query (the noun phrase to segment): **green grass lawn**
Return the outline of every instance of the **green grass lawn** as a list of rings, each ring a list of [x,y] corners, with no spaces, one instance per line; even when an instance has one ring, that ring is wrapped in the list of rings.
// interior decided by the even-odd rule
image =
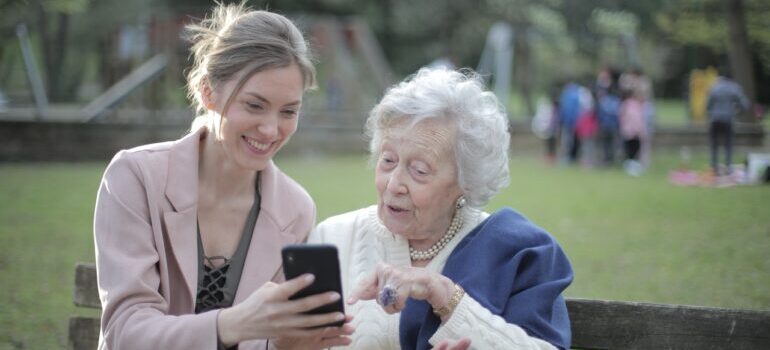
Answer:
[[[91,227],[95,195],[104,164],[58,165],[12,165],[2,164],[0,168],[0,273],[1,288],[0,295],[0,349],[62,349],[67,345],[67,317],[75,311],[72,301],[75,261],[94,261]]]
[[[655,120],[658,127],[679,127],[688,125],[689,121],[689,117],[687,107],[687,101],[680,99],[655,99]]]
[[[510,187],[493,199],[487,209],[492,211],[504,205],[515,208],[555,235],[574,265],[576,280],[565,294],[572,297],[643,301],[758,309],[770,309],[770,186],[721,188],[677,187],[666,182],[667,171],[678,166],[678,157],[673,155],[657,155],[652,170],[640,178],[632,178],[615,169],[595,170],[550,167],[530,156],[514,157],[511,162],[512,182]],[[67,317],[82,312],[71,305],[75,262],[94,260],[91,228],[94,199],[104,163],[39,165],[19,164],[0,164],[0,277],[4,287],[0,292],[0,349],[53,349],[67,346]],[[280,158],[276,163],[305,186],[317,202],[319,219],[338,213],[374,203],[376,197],[372,174],[364,156],[323,158]],[[706,165],[704,155],[696,154],[693,162]]]

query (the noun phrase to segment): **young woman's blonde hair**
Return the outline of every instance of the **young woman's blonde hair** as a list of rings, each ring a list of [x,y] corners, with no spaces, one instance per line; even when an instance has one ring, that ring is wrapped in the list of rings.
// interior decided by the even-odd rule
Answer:
[[[249,9],[244,3],[227,5],[218,3],[211,15],[199,22],[187,26],[188,38],[192,43],[191,52],[193,64],[187,76],[187,93],[198,116],[193,122],[192,129],[196,129],[202,125],[211,125],[212,120],[207,116],[201,93],[206,83],[212,91],[222,86],[226,82],[237,79],[234,90],[227,99],[223,111],[227,109],[233,98],[251,76],[262,71],[296,64],[300,69],[306,89],[315,87],[316,72],[312,62],[308,45],[299,29],[286,17],[272,12]]]

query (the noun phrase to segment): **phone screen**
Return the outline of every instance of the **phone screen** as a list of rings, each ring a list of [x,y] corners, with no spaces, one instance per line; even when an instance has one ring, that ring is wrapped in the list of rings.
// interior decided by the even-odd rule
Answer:
[[[292,279],[305,273],[311,273],[315,275],[315,281],[310,285],[289,298],[292,300],[308,296],[331,291],[336,291],[342,296],[342,291],[338,256],[336,246],[324,244],[295,244],[286,246],[282,249],[283,269],[286,280]],[[312,314],[320,314],[332,312],[344,312],[343,296],[335,302],[321,306],[308,312]],[[342,326],[345,321],[340,321],[323,326]]]

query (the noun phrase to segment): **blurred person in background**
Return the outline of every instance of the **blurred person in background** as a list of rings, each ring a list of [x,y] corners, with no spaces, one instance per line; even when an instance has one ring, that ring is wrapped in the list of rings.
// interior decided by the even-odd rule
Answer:
[[[651,164],[653,142],[656,128],[656,110],[652,82],[649,77],[641,68],[636,68],[634,72],[637,78],[635,89],[642,100],[643,106],[643,113],[645,124],[645,136],[642,141],[640,152],[640,162],[646,170]]]
[[[595,108],[595,103],[593,95],[589,89],[580,85],[579,94],[579,114],[575,129],[575,133],[579,141],[580,147],[579,155],[581,163],[584,167],[592,167],[595,165],[596,153],[596,140],[598,132],[598,123]]]
[[[549,92],[548,97],[539,100],[537,110],[535,115],[532,119],[531,125],[533,133],[538,137],[544,140],[546,164],[554,164],[557,158],[558,152],[559,124],[559,90],[562,85],[558,83],[553,85]]]
[[[612,68],[604,66],[599,69],[593,87],[593,91],[596,96],[601,96],[607,93],[612,85],[617,82],[617,78],[616,74]]]
[[[646,135],[646,123],[644,115],[644,103],[642,98],[637,90],[625,91],[626,95],[621,105],[619,112],[619,118],[620,134],[623,141],[625,156],[625,160],[623,164],[624,170],[629,174],[633,176],[640,176],[644,170],[644,166],[641,162],[640,157],[641,145]]]
[[[630,68],[620,76],[619,83],[621,90],[636,99],[641,103],[643,121],[644,119],[645,129],[644,137],[640,139],[638,160],[643,169],[649,167],[652,153],[652,145],[655,128],[655,110],[654,97],[652,87],[652,82],[640,67]]]
[[[710,166],[714,175],[725,175],[731,173],[732,149],[734,134],[734,119],[741,113],[748,111],[750,107],[750,103],[745,95],[741,86],[731,79],[729,71],[723,67],[719,72],[720,74],[716,81],[709,91],[706,104],[706,109],[709,119]],[[718,151],[721,145],[724,149],[725,153],[725,164],[724,171],[720,171],[718,164]]]
[[[602,86],[598,86],[595,92],[597,97],[597,116],[599,127],[599,139],[602,151],[602,164],[606,166],[612,165],[615,161],[615,154],[618,147],[619,139],[619,112],[622,101],[618,80],[619,73],[608,68],[606,82]]]
[[[278,14],[247,9],[242,5],[217,5],[210,17],[189,27],[194,64],[188,76],[188,92],[200,116],[196,118],[189,134],[176,141],[147,145],[119,152],[107,167],[97,197],[94,228],[98,285],[103,310],[99,344],[99,349],[265,349],[266,343],[275,348],[300,346],[319,348],[348,344],[352,326],[311,328],[345,318],[342,313],[307,315],[303,313],[342,297],[334,291],[291,301],[288,297],[312,283],[313,276],[305,275],[283,282],[280,248],[287,244],[305,241],[315,222],[316,207],[305,190],[277,168],[271,159],[296,131],[304,91],[315,84],[315,73],[304,37],[291,21]]]
[[[490,214],[480,209],[509,182],[508,151],[510,143],[506,115],[494,94],[485,90],[480,78],[471,72],[427,68],[390,89],[370,114],[366,124],[378,198],[377,204],[326,219],[310,235],[309,242],[335,244],[339,249],[344,290],[351,291],[348,310],[354,317],[352,323],[355,327],[350,349],[429,349],[433,347],[488,349],[569,349],[571,340],[570,324],[562,292],[571,283],[573,276],[570,263],[557,242],[550,234],[509,207]]]
[[[559,97],[559,128],[561,132],[559,145],[561,150],[562,162],[569,165],[574,164],[577,160],[580,149],[580,141],[576,133],[577,123],[581,113],[581,91],[582,87],[572,80],[569,80],[564,86]]]

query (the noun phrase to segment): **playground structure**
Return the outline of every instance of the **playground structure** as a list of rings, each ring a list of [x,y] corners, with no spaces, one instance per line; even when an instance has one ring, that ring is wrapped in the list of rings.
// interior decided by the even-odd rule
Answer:
[[[36,120],[41,121],[51,118],[78,121],[90,122],[103,115],[111,108],[116,106],[132,93],[151,81],[164,71],[168,62],[165,54],[158,54],[147,61],[108,89],[83,108],[76,111],[69,109],[49,109],[48,101],[42,79],[39,73],[35,59],[30,46],[26,25],[22,23],[17,26],[16,32],[19,40],[27,75],[33,95],[35,103],[34,115]]]
[[[188,129],[194,114],[189,106],[164,107],[157,109],[136,106],[136,101],[147,97],[162,98],[165,89],[173,89],[183,96],[182,68],[187,49],[180,49],[180,36],[182,28],[178,21],[172,20],[156,26],[161,29],[146,31],[159,48],[156,54],[120,76],[113,84],[83,105],[50,105],[31,47],[26,28],[22,23],[16,30],[21,46],[32,105],[0,108],[0,161],[66,161],[107,159],[119,150],[137,145],[178,138]],[[378,42],[366,23],[358,18],[310,17],[299,16],[299,23],[306,31],[317,61],[319,90],[306,94],[298,136],[286,148],[285,152],[360,152],[366,148],[361,132],[369,110],[387,87],[395,81],[389,65]],[[56,147],[50,147],[51,140],[56,140]]]
[[[172,21],[159,29],[147,31],[158,38],[151,40],[160,43],[154,56],[138,64],[100,94],[81,106],[50,105],[30,47],[25,26],[21,25],[17,28],[34,107],[10,107],[0,111],[0,161],[105,159],[121,149],[142,144],[177,138],[186,131],[193,116],[190,107],[137,108],[125,102],[136,100],[142,90],[146,95],[162,95],[163,89],[174,89],[183,95],[182,69],[186,50],[180,48],[180,24]],[[304,27],[316,55],[319,90],[306,94],[297,138],[287,146],[287,151],[306,152],[363,152],[366,148],[362,130],[368,112],[389,85],[396,81],[381,47],[365,21],[355,17],[300,17],[298,22]],[[509,24],[500,21],[490,29],[477,70],[490,80],[491,87],[504,104],[511,94],[515,36],[527,33],[515,33]],[[697,127],[658,129],[655,140],[656,147],[673,147],[703,145],[707,140],[705,128]],[[526,121],[514,116],[511,121],[514,149],[540,149],[540,141],[531,135]],[[762,147],[765,133],[760,124],[737,127],[736,146]],[[636,50],[633,37],[624,36],[619,39],[627,60],[633,61]],[[57,140],[58,148],[43,147],[51,140]]]
[[[299,17],[307,29],[317,61],[319,91],[306,95],[303,117],[308,127],[334,128],[361,127],[367,110],[394,80],[392,72],[380,46],[366,22],[354,17],[343,19],[328,17]],[[34,107],[11,107],[0,113],[0,119],[21,121],[26,120],[85,123],[105,123],[116,122],[162,124],[187,123],[192,119],[192,111],[186,108],[186,112],[173,111],[174,116],[166,119],[164,111],[154,111],[143,117],[139,115],[147,110],[138,107],[138,114],[123,104],[134,94],[157,81],[181,75],[180,63],[183,59],[177,49],[182,27],[166,26],[165,32],[155,35],[176,41],[159,44],[161,50],[129,72],[84,106],[68,105],[51,106],[30,44],[26,27],[23,23],[18,25],[17,32]],[[178,81],[170,89],[182,89],[183,83]],[[177,31],[171,35],[167,31]]]

